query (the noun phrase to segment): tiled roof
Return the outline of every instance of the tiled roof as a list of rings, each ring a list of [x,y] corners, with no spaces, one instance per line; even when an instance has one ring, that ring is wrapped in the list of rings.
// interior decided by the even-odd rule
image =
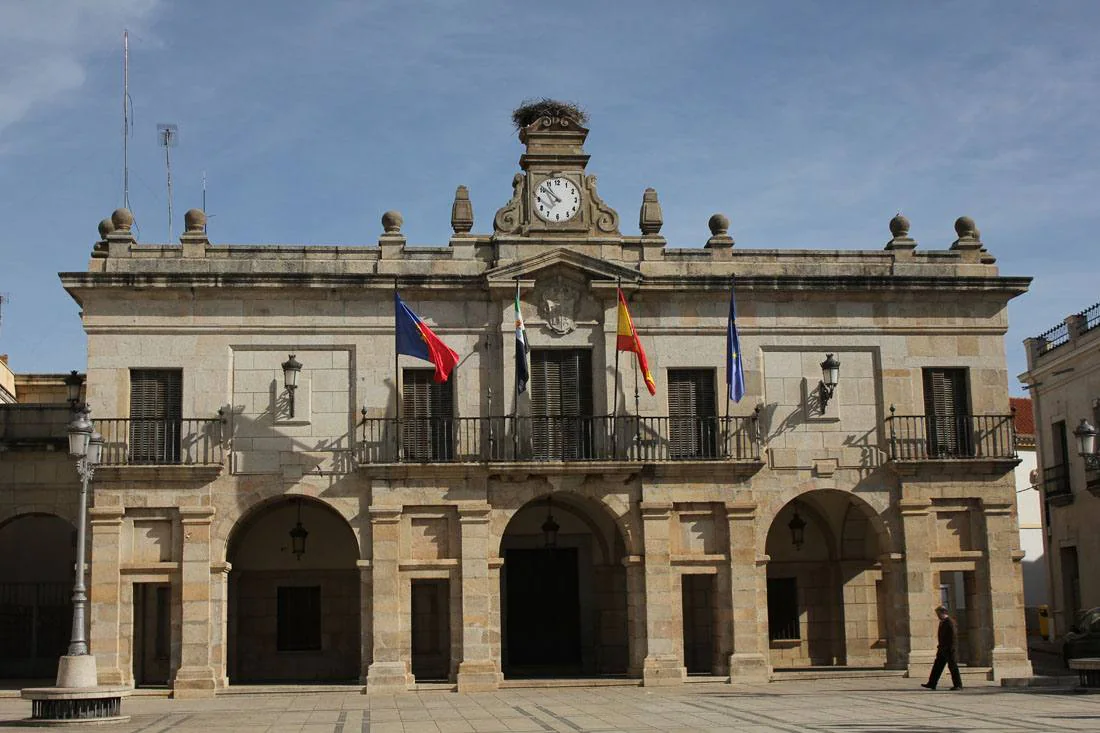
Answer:
[[[1014,412],[1014,426],[1018,439],[1027,439],[1034,442],[1035,430],[1034,417],[1032,407],[1032,400],[1029,398],[1010,398],[1010,405]]]

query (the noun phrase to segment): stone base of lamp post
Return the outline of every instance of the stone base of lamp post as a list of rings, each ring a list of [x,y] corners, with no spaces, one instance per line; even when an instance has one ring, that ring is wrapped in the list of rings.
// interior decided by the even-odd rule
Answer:
[[[130,717],[121,714],[121,700],[132,693],[131,687],[123,686],[98,686],[95,659],[91,654],[81,655],[67,655],[60,658],[56,686],[50,687],[21,689],[21,698],[32,701],[32,715],[28,722],[38,725],[60,725],[126,722]]]

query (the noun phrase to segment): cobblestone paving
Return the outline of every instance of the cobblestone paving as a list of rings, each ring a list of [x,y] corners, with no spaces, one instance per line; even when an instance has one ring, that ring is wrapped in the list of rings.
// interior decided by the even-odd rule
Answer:
[[[132,718],[126,723],[93,729],[122,733],[153,733],[189,731],[246,733],[314,731],[328,733],[455,733],[475,731],[561,731],[567,733],[606,731],[766,731],[834,733],[934,733],[962,731],[1100,731],[1100,696],[1055,689],[1010,689],[987,685],[970,687],[960,692],[925,691],[909,678],[786,682],[755,686],[691,684],[675,691],[630,687],[511,689],[494,693],[464,694],[437,691],[367,696],[351,692],[297,692],[285,694],[226,695],[206,700],[172,700],[161,697],[139,696],[125,699],[122,710]],[[30,712],[30,702],[8,698],[0,700],[0,729],[19,729]]]

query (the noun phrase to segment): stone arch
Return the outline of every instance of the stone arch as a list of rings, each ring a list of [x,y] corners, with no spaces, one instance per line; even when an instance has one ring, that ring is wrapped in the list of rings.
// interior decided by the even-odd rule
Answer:
[[[55,676],[59,657],[65,653],[70,640],[72,613],[71,599],[76,557],[76,528],[72,522],[52,511],[24,511],[0,521],[0,578],[6,610],[4,618],[5,633],[0,636],[0,678],[19,679],[51,678]]]
[[[354,681],[360,676],[360,618],[359,541],[346,517],[328,502],[313,496],[285,495],[259,502],[242,514],[224,542],[229,567],[226,614],[228,649],[227,675],[232,683],[328,681]],[[300,523],[307,532],[304,554],[295,555],[289,531]]]
[[[864,513],[878,543],[880,553],[897,552],[895,535],[888,517],[890,506],[890,494],[886,492],[877,492],[873,494],[859,494],[841,489],[821,488],[803,485],[777,494],[768,502],[759,508],[760,526],[768,529],[757,535],[757,552],[758,556],[767,554],[767,541],[769,532],[773,528],[780,513],[798,499],[823,492],[834,494],[841,494],[849,498],[852,505]]]
[[[890,546],[889,525],[867,500],[851,492],[832,489],[812,489],[792,492],[778,508],[769,507],[770,521],[764,534],[764,553],[768,558],[769,617],[772,665],[780,668],[812,665],[883,666],[888,662],[889,568],[880,563]],[[805,523],[803,546],[796,546],[789,524],[796,512]]]
[[[499,520],[505,520],[499,534],[497,553],[502,557],[501,592],[502,659],[505,676],[551,675],[566,676],[626,673],[628,664],[630,631],[625,560],[628,554],[620,517],[596,496],[574,490],[556,491],[524,491],[522,504],[501,508]],[[560,528],[556,545],[548,547],[541,527],[550,513]]]

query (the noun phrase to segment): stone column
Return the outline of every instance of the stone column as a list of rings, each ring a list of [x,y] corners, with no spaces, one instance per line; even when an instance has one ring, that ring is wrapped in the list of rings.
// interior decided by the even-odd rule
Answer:
[[[182,602],[181,623],[182,634],[180,664],[172,683],[174,697],[212,697],[217,686],[211,648],[213,635],[210,549],[211,527],[215,509],[209,506],[185,507],[179,507],[183,534],[182,557],[180,577]]]
[[[646,652],[646,616],[645,569],[642,556],[630,555],[623,558],[622,562],[626,570],[628,642],[628,661],[627,674],[632,677],[642,677]]]
[[[935,658],[937,622],[933,610],[939,603],[938,590],[930,560],[935,529],[930,511],[931,503],[928,499],[903,498],[898,503],[903,528],[905,547],[905,570],[904,595],[909,634],[909,649],[904,661],[907,666],[909,676],[919,678],[926,677]]]
[[[96,657],[98,683],[102,685],[129,685],[133,683],[131,669],[123,669],[120,651],[121,638],[120,615],[121,591],[121,547],[120,538],[124,508],[120,506],[96,506],[88,510],[91,531],[89,601],[89,651]]]
[[[989,578],[988,592],[991,604],[993,641],[991,653],[994,681],[1007,677],[1031,677],[1032,669],[1027,653],[1021,561],[1024,553],[1020,551],[1018,528],[1013,512],[1014,503],[986,499],[983,503],[986,533],[986,560]]]
[[[639,505],[643,520],[645,593],[646,597],[646,639],[647,653],[643,666],[643,685],[648,686],[681,685],[686,678],[686,670],[682,662],[682,628],[678,611],[682,603],[670,562],[670,535],[671,503],[643,502]]]
[[[730,683],[765,682],[770,679],[771,668],[768,650],[766,558],[757,558],[756,503],[737,502],[725,504],[728,523],[732,620],[732,653],[729,660]]]
[[[360,643],[360,682],[367,685],[369,666],[373,658],[373,648],[372,579],[372,560],[357,560],[357,568],[359,572]]]
[[[223,689],[228,686],[227,654],[228,650],[228,577],[232,567],[228,562],[211,564],[211,615],[212,621],[211,660],[215,673],[216,688]]]
[[[493,659],[492,644],[492,619],[491,598],[494,592],[490,582],[489,553],[489,524],[490,508],[488,504],[478,504],[471,506],[458,506],[461,535],[461,603],[462,625],[462,659],[458,667],[457,682],[459,692],[489,691],[498,689],[502,676],[498,660]]]
[[[402,610],[399,564],[401,507],[371,507],[370,512],[372,527],[372,609],[373,613],[372,658],[367,677],[367,692],[395,691],[411,689],[414,683],[407,660],[402,658],[403,636],[410,628],[410,619]]]

